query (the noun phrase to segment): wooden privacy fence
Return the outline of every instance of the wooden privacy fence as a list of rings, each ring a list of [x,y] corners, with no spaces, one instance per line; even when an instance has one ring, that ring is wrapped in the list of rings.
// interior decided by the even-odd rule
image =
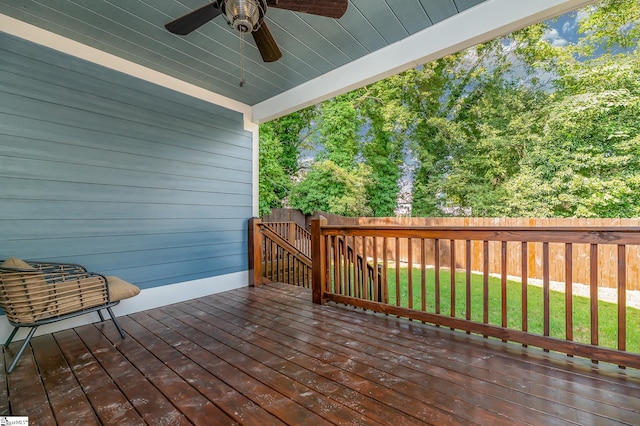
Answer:
[[[616,364],[640,368],[640,342],[627,340],[628,331],[640,325],[639,311],[627,308],[627,291],[632,271],[628,260],[640,245],[640,230],[636,227],[529,227],[450,226],[424,227],[392,225],[328,225],[325,219],[312,220],[313,296],[315,303],[331,301],[409,318],[469,332]],[[597,298],[601,270],[605,266],[615,287],[617,302],[612,309]],[[562,293],[551,292],[553,262],[561,263],[564,287]],[[574,298],[575,276],[586,272],[588,291],[585,298]],[[508,266],[515,259],[519,260],[520,283],[510,282]],[[528,286],[532,270],[538,267],[539,261],[541,287]],[[381,273],[367,274],[352,261],[359,257],[365,259],[370,268]],[[586,246],[588,254],[585,262],[576,262],[576,248]],[[532,269],[530,252],[535,250],[538,260]],[[346,257],[345,245],[354,249],[353,258]],[[498,265],[498,278],[492,278],[494,264]]]

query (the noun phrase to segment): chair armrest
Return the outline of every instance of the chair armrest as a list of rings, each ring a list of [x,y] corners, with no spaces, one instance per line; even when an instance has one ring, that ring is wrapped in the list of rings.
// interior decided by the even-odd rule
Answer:
[[[88,271],[84,266],[78,264],[68,263],[64,263],[48,262],[33,260],[25,260],[29,265],[44,272],[53,272],[76,273],[83,273]]]
[[[68,263],[49,262],[37,260],[24,260],[27,264],[36,269],[40,270],[44,272],[87,272],[87,269],[83,266],[78,264]],[[0,264],[5,260],[0,259]]]

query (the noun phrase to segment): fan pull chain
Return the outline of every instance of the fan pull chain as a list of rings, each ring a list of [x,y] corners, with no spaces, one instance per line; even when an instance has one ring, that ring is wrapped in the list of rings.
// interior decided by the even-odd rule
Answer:
[[[244,34],[242,31],[240,34],[240,57],[241,79],[239,85],[241,87],[243,87],[245,83],[244,72]]]

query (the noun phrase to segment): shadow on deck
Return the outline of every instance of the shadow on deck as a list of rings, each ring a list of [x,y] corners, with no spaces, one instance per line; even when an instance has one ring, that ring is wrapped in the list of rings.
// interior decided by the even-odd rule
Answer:
[[[263,425],[380,424],[390,425],[421,424],[640,424],[640,372],[563,356],[399,319],[337,306],[312,305],[310,290],[279,284],[235,290],[119,318],[129,338],[121,339],[112,323],[90,325],[35,338],[12,375],[0,377],[0,414],[29,416],[31,424],[196,424],[200,425],[231,424]],[[4,363],[11,359],[18,346],[13,343],[4,353]]]

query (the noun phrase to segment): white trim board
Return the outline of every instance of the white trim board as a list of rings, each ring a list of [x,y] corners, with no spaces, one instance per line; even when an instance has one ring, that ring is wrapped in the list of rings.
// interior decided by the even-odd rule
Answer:
[[[152,83],[243,114],[245,130],[252,131],[251,121],[251,106],[175,78],[111,54],[75,41],[0,13],[0,27],[1,31],[49,48]]]
[[[593,0],[488,0],[474,7],[388,46],[253,106],[252,122],[261,123],[266,122],[293,112],[423,64],[460,51],[480,43],[488,41],[528,26],[554,17],[594,2]]]
[[[240,272],[190,281],[140,290],[140,294],[130,299],[126,299],[112,309],[117,317],[134,313],[226,291],[247,287],[248,279],[248,270]],[[55,332],[97,322],[99,318],[97,313],[93,312],[87,314],[50,324],[40,326],[36,332],[36,336]],[[4,343],[13,329],[3,314],[0,318],[0,344]],[[18,331],[14,341],[24,340],[28,332],[26,327]],[[108,313],[103,311],[106,321],[110,322]]]

